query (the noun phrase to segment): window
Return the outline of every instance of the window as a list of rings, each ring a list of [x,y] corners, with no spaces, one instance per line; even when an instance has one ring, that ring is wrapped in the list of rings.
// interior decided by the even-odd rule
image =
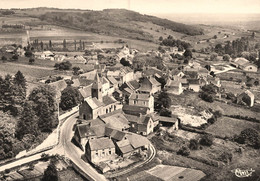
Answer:
[[[112,153],[110,149],[109,152],[110,156]]]
[[[132,123],[132,127],[135,127],[134,123],[133,125]]]
[[[138,103],[136,102],[138,101],[134,100],[134,104]]]
[[[98,151],[96,151],[96,156],[98,156]]]
[[[144,105],[146,105],[146,102],[144,102]]]

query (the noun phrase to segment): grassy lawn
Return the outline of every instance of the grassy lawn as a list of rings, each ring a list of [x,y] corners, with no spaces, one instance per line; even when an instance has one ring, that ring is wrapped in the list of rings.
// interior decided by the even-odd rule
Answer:
[[[206,102],[201,99],[198,97],[199,93],[187,92],[182,93],[184,94],[178,95],[170,96],[172,100],[172,104],[175,105],[182,105],[183,107],[187,106],[191,106],[194,107],[195,110],[200,111],[210,108],[214,110],[218,106],[224,110],[224,115],[237,115],[246,116],[254,118],[259,118],[260,116],[260,112],[257,112],[253,111],[249,108],[233,104],[232,105],[216,101],[215,101],[212,103]]]
[[[209,126],[206,130],[208,132],[214,135],[218,135],[223,137],[228,136],[226,137],[231,137],[235,135],[236,134],[240,134],[241,131],[247,128],[252,128],[258,130],[260,130],[260,124],[243,120],[230,118],[231,117],[221,117],[213,124]]]
[[[59,71],[51,70],[42,69],[28,66],[21,66],[18,64],[11,65],[9,64],[1,63],[0,68],[0,75],[3,76],[7,74],[11,74],[12,75],[16,74],[19,70],[24,74],[27,80],[28,81],[32,81],[36,79],[36,78],[40,78],[52,75],[55,75],[60,73]]]

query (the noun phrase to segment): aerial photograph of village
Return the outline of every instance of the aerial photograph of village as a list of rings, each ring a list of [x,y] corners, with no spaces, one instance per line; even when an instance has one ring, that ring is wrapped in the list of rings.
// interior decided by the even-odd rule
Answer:
[[[0,0],[0,181],[230,181],[260,181],[260,0],[254,0],[102,0]]]

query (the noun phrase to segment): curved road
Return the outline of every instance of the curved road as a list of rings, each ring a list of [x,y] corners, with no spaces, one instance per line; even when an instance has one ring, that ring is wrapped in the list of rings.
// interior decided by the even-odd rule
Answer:
[[[99,181],[106,180],[106,178],[102,175],[97,172],[90,164],[82,160],[81,157],[84,153],[84,152],[74,145],[71,141],[72,138],[74,133],[73,131],[73,127],[76,122],[78,116],[78,112],[68,118],[63,124],[60,129],[60,138],[58,146],[55,148],[57,154],[64,155],[68,158],[83,171],[94,180]]]

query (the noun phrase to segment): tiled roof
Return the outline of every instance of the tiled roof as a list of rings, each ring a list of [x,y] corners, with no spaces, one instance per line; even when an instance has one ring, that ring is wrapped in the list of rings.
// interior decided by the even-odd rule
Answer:
[[[125,116],[128,120],[130,122],[135,122],[139,124],[147,125],[150,119],[152,119],[152,117],[148,115],[147,116],[143,115],[139,116],[133,115],[125,114]]]
[[[95,70],[82,74],[80,74],[80,77],[85,77],[85,79],[90,80],[94,80],[97,72],[97,70]]]
[[[101,138],[97,139],[91,139],[88,141],[89,147],[90,145],[90,150],[94,151],[95,150],[100,150],[110,148],[115,148],[115,146],[112,140],[108,138]]]
[[[103,103],[99,102],[101,101],[98,101],[96,97],[92,98],[89,98],[85,99],[86,103],[93,109],[95,109],[99,107],[103,106]]]
[[[83,88],[80,88],[79,91],[82,97],[84,98],[91,97],[91,87],[93,86],[90,85]]]
[[[181,83],[181,81],[179,80],[174,80],[168,79],[166,85],[166,86],[171,87],[179,87]]]
[[[105,136],[110,137],[118,141],[120,141],[128,134],[125,132],[123,132],[112,128],[106,127],[105,132]]]
[[[129,141],[130,142],[134,149],[139,148],[143,146],[145,146],[149,145],[149,140],[147,138],[140,135],[134,134],[130,134],[126,135],[126,137]]]
[[[149,108],[145,107],[137,106],[128,105],[124,105],[123,108],[124,113],[134,115],[139,115],[140,113],[144,115],[145,114],[147,114]]]
[[[112,96],[110,96],[106,95],[108,96],[103,96],[103,101],[104,105],[109,105],[113,103],[117,102],[115,98]]]
[[[118,82],[113,76],[110,76],[106,78],[110,81],[111,84],[116,85],[118,84]]]
[[[149,100],[150,99],[150,95],[148,94],[142,94],[136,93],[132,93],[130,97],[129,98],[129,99],[140,100]]]
[[[123,93],[124,91],[130,94],[134,93],[135,91],[127,87],[128,88],[123,89]]]
[[[122,140],[117,142],[116,143],[120,150],[123,154],[126,153],[128,153],[134,150],[131,144],[127,138],[126,140]]]
[[[199,79],[188,79],[188,83],[190,84],[194,84],[199,85]]]
[[[139,83],[135,80],[133,80],[126,83],[126,84],[130,89],[135,90],[139,88],[140,87]]]
[[[107,125],[109,127],[121,130],[124,129],[129,128],[129,123],[125,116],[123,115],[121,109],[119,113],[113,114],[109,116],[105,117],[106,115],[100,117]]]
[[[72,82],[73,80],[73,84],[71,86],[75,87],[79,87],[80,86],[80,82],[79,79],[73,79]]]

